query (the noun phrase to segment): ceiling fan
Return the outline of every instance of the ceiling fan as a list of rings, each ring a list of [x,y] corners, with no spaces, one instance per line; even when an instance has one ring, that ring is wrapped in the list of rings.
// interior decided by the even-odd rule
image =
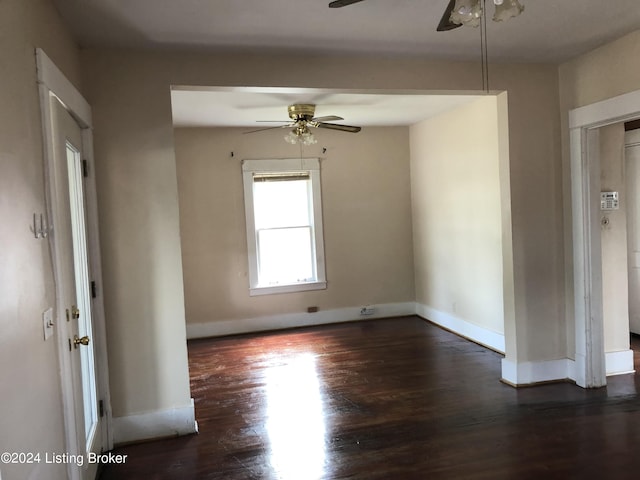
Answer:
[[[244,133],[251,133],[280,128],[290,128],[291,130],[285,139],[288,143],[308,145],[316,143],[316,139],[308,128],[323,128],[353,133],[357,133],[361,131],[361,127],[331,123],[328,122],[343,120],[343,118],[338,116],[333,115],[320,117],[314,117],[315,113],[315,104],[293,104],[288,107],[288,115],[291,121],[279,126],[268,127],[250,131]],[[271,123],[274,121],[258,121]],[[275,122],[281,123],[279,120]]]
[[[485,0],[450,0],[437,27],[437,31],[447,31],[466,25],[477,27],[479,25]],[[520,14],[525,9],[517,0],[492,0],[495,6],[494,21],[502,21]],[[336,0],[329,3],[329,8],[339,8],[363,1],[364,0]]]

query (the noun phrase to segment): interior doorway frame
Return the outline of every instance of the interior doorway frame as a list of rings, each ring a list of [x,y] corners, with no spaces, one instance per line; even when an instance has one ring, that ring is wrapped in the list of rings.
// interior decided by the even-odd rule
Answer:
[[[599,193],[600,189],[599,128],[612,124],[636,119],[640,117],[640,90],[632,92],[574,109],[569,112],[573,246],[573,268],[575,339],[575,380],[578,385],[585,388],[598,388],[606,385],[606,365],[605,361],[601,254]]]
[[[57,67],[41,48],[36,48],[35,52],[42,124],[47,218],[55,223],[57,206],[54,200],[56,189],[53,173],[54,163],[54,139],[52,99],[59,102],[71,115],[81,127],[82,135],[82,158],[88,161],[89,166],[93,167],[93,140],[91,107],[81,94]],[[106,425],[102,440],[104,448],[110,451],[113,447],[112,414],[110,400],[103,296],[101,292],[102,282],[102,271],[98,230],[98,216],[95,174],[85,177],[86,223],[89,271],[93,279],[98,282],[97,295],[92,300],[92,307],[96,361],[96,379],[98,390],[98,398],[102,400],[103,421]],[[62,295],[59,284],[59,277],[61,257],[60,246],[52,239],[52,249],[57,321],[56,335],[65,432],[65,440],[67,452],[78,452],[74,410],[75,406],[71,364],[67,354],[66,335],[61,334],[61,324]],[[68,478],[72,479],[81,478],[81,473],[74,462],[69,462],[67,466]]]

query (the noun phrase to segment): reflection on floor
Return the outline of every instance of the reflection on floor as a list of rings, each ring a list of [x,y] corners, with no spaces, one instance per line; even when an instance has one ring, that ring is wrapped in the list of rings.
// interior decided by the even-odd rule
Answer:
[[[261,479],[302,480],[329,479],[568,479],[636,479],[640,470],[640,427],[639,376],[621,375],[609,378],[607,388],[586,391],[568,382],[516,389],[499,382],[501,355],[460,338],[417,317],[399,318],[189,342],[191,382],[200,434],[119,448],[116,452],[128,455],[126,464],[105,466],[101,480],[156,479]]]
[[[269,440],[271,467],[277,472],[282,480],[297,480],[303,478],[321,478],[324,469],[326,437],[325,417],[315,357],[312,353],[300,353],[289,357],[286,363],[269,367],[265,370],[266,420],[265,425]]]

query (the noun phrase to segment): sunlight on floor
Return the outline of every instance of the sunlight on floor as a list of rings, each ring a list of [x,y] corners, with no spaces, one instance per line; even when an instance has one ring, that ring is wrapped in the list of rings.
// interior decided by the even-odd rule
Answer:
[[[325,461],[325,430],[324,415],[314,355],[306,353],[289,358],[286,364],[269,368],[266,373],[267,399],[267,416],[266,425],[271,445],[271,463],[281,480],[311,480],[323,477]]]

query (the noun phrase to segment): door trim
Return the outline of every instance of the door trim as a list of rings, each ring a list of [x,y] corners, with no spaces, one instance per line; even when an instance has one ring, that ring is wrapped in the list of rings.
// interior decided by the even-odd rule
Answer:
[[[640,117],[640,90],[639,90],[574,109],[569,112],[572,211],[573,229],[573,291],[575,330],[575,362],[576,384],[586,388],[594,388],[606,385],[606,367],[604,347],[600,229],[598,218],[599,210],[600,169],[598,128],[620,122],[636,119]]]
[[[93,141],[91,107],[77,90],[45,53],[41,48],[35,50],[42,123],[45,179],[45,192],[48,218],[53,221],[54,230],[57,224],[58,206],[54,200],[57,187],[53,173],[54,159],[54,138],[52,101],[58,101],[71,114],[81,127],[83,144],[81,155],[90,164],[89,174],[85,180],[87,245],[90,274],[98,285],[98,294],[92,301],[96,357],[96,380],[98,388],[98,398],[103,401],[104,421],[106,426],[102,441],[104,446],[109,450],[113,448],[112,415],[110,402],[104,307],[102,291],[102,271],[100,253],[96,186],[93,165]],[[61,268],[61,253],[54,236],[49,237],[53,266],[56,301],[57,330],[56,334],[65,431],[65,441],[68,452],[78,452],[76,435],[72,381],[70,360],[67,354],[68,346],[64,317],[61,287],[59,279]],[[75,463],[71,462],[67,465],[69,479],[79,478],[80,473]]]

